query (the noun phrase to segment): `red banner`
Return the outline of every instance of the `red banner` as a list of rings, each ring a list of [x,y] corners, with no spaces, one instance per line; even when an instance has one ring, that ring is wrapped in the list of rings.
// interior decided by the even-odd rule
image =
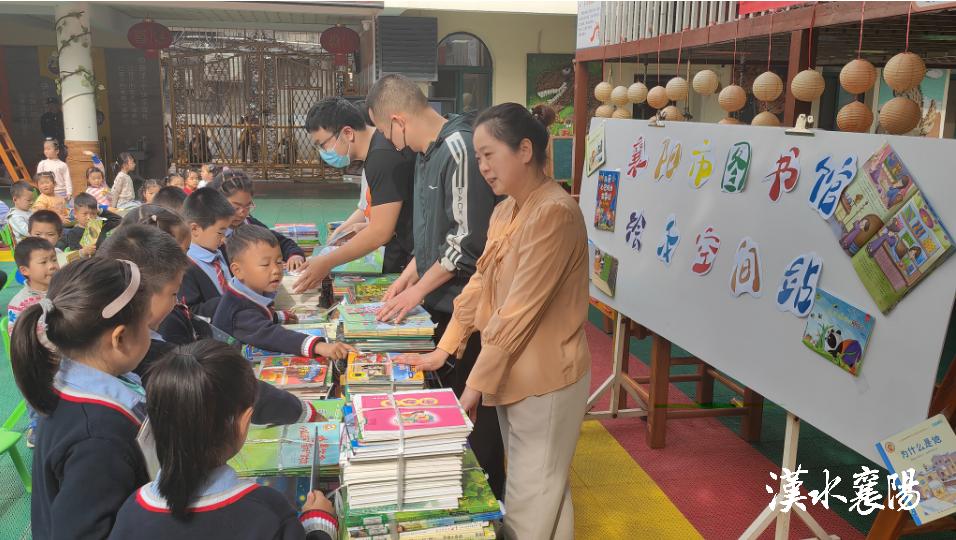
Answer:
[[[738,1],[738,14],[743,15],[775,9],[788,6],[807,3],[806,2],[794,1]]]

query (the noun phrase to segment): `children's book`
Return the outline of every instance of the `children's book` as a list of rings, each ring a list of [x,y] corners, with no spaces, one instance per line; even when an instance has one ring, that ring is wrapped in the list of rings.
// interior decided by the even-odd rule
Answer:
[[[899,489],[899,481],[912,472],[918,484],[911,489],[919,493],[919,503],[910,511],[914,522],[917,526],[925,524],[956,512],[956,435],[945,416],[938,414],[911,428],[876,444],[877,450],[890,474],[898,475],[894,495],[904,495]],[[896,504],[903,502],[897,497]]]
[[[382,274],[382,270],[384,262],[384,254],[385,248],[383,246],[364,256],[334,268],[332,274]],[[318,256],[327,255],[341,246],[334,245],[324,247],[318,252]]]
[[[862,365],[865,351],[875,323],[874,317],[834,296],[822,289],[818,288],[812,309],[807,319],[807,323],[803,338],[804,345],[837,366],[855,376],[859,375]]]
[[[383,307],[384,303],[370,303],[366,304],[343,305],[340,309],[344,332],[346,338],[361,338],[411,336],[433,336],[435,325],[427,311],[422,306],[417,306],[407,314],[405,320],[398,324],[376,321],[376,316]]]
[[[100,236],[106,219],[97,217],[90,220],[85,228],[80,240],[79,243],[81,247],[88,247],[96,245],[97,242]]]
[[[331,399],[323,399],[309,400],[309,402],[316,411],[322,418],[318,421],[342,421],[344,414],[343,409],[345,405],[345,400],[340,398],[333,398]]]
[[[599,290],[610,297],[614,297],[616,290],[616,283],[618,267],[618,260],[612,255],[595,248],[591,273],[591,281],[595,286]]]
[[[316,422],[267,427],[251,426],[241,451],[228,462],[240,476],[259,476],[263,475],[311,473],[314,458],[320,471],[338,468],[340,442],[341,422]]]
[[[417,386],[421,388],[424,384],[424,373],[406,365],[393,363],[393,359],[396,355],[389,353],[367,353],[363,354],[349,353],[346,383],[349,387],[361,386],[388,389],[395,386]],[[352,387],[352,392],[359,391]]]
[[[284,389],[305,388],[313,388],[317,387],[328,388],[332,387],[332,371],[327,360],[302,357],[264,357],[261,362],[257,374],[258,379]]]
[[[386,291],[398,278],[400,274],[387,274],[380,276],[340,275],[335,277],[333,283],[333,293],[336,298],[342,298],[347,304],[358,304],[374,302],[380,302]]]
[[[601,230],[614,232],[615,228],[617,197],[620,175],[620,171],[602,170],[599,172],[596,199],[596,208],[594,222],[595,228]]]
[[[386,440],[398,438],[447,434],[470,433],[472,425],[462,409],[457,398],[451,389],[438,389],[389,393],[356,395],[354,401],[361,440]]]

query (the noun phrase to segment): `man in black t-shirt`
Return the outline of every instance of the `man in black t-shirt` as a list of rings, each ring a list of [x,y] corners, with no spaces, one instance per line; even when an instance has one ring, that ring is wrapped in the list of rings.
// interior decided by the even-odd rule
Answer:
[[[401,273],[412,258],[413,241],[412,216],[414,169],[414,154],[407,150],[400,152],[368,121],[367,114],[348,101],[340,98],[327,98],[309,110],[305,127],[319,148],[320,156],[331,167],[344,168],[354,161],[364,161],[363,178],[367,184],[365,216],[369,224],[335,251],[310,259],[300,271],[302,276],[295,283],[296,292],[314,289],[337,266],[364,256],[385,245],[383,273]]]

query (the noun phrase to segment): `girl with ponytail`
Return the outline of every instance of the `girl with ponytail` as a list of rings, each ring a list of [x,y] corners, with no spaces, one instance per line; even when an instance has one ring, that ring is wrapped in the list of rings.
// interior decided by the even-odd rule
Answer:
[[[300,518],[282,494],[247,479],[240,479],[227,463],[239,450],[245,441],[257,392],[256,380],[249,362],[229,345],[212,340],[204,340],[177,347],[151,367],[147,390],[147,406],[160,467],[157,480],[146,484],[130,496],[120,511],[110,538],[152,540],[175,538],[234,539],[294,539],[328,540],[336,536],[336,524],[331,505],[320,492],[310,493]]]
[[[135,198],[135,191],[132,179],[130,173],[136,168],[136,162],[132,154],[126,152],[120,153],[114,166],[117,172],[111,191],[111,197],[114,207],[122,210],[137,205]]]
[[[130,373],[139,363],[149,347],[146,296],[141,294],[142,282],[138,267],[128,261],[94,258],[71,263],[53,276],[46,298],[25,310],[16,321],[11,338],[11,357],[16,383],[31,406],[42,415],[37,428],[33,465],[32,528],[34,538],[106,538],[124,499],[148,478],[144,459],[135,439],[146,414],[145,393],[136,375]]]

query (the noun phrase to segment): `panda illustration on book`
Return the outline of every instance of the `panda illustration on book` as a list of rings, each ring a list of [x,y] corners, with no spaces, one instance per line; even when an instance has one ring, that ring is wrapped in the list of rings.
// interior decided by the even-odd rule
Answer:
[[[858,340],[850,339],[843,340],[841,330],[831,328],[827,334],[824,343],[825,350],[832,355],[835,359],[839,357],[850,368],[854,367],[860,359],[862,355],[862,348]]]

